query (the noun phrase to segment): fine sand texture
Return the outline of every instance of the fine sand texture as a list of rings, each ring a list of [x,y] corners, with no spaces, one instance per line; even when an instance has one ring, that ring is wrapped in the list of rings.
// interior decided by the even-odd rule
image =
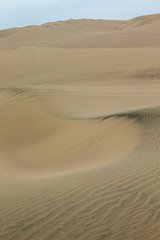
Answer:
[[[31,26],[0,31],[0,201],[0,239],[5,240],[140,240],[160,240],[160,64],[160,14],[144,16],[125,21],[91,20],[87,19],[62,21],[53,23],[47,23],[40,26]]]

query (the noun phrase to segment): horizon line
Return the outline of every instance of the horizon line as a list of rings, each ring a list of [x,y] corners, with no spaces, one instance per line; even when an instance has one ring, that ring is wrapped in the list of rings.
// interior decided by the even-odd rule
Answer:
[[[35,26],[41,26],[48,23],[64,22],[66,22],[72,20],[95,20],[110,21],[129,21],[133,19],[139,18],[140,17],[149,16],[160,15],[160,13],[155,13],[151,14],[148,14],[138,15],[132,18],[126,19],[112,19],[96,18],[76,18],[78,19],[74,18],[69,18],[64,20],[60,20],[45,22],[41,24],[32,24],[21,26],[17,26],[8,28],[0,29],[0,31],[10,30],[11,29],[17,29],[30,27]]]

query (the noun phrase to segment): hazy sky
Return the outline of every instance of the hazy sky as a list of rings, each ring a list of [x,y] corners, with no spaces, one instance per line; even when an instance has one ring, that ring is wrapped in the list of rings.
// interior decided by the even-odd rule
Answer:
[[[129,19],[137,16],[156,13],[160,13],[160,0],[0,0],[0,29],[30,25],[37,25],[42,24],[46,22],[50,22],[60,20],[85,18],[106,19]]]

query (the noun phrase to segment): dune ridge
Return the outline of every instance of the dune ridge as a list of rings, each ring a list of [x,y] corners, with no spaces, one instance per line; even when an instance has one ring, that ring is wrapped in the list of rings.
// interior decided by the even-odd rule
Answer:
[[[36,89],[33,91],[22,89],[12,89],[1,89],[1,110],[2,116],[0,120],[0,126],[1,141],[0,139],[1,151],[0,169],[1,174],[6,174],[26,176],[38,176],[42,177],[43,173],[47,176],[57,175],[77,171],[81,171],[90,168],[96,168],[97,166],[106,165],[107,161],[110,163],[122,158],[130,152],[135,147],[140,136],[140,127],[134,121],[134,119],[128,119],[119,115],[98,116],[95,109],[94,117],[91,117],[88,108],[83,109],[83,114],[76,110],[78,103],[80,108],[82,104],[78,97],[73,98],[72,92],[69,96],[65,96],[65,93],[59,94],[58,98],[62,95],[62,100],[64,97],[67,106],[68,97],[70,101],[75,100],[71,110],[74,114],[69,115],[65,111],[66,106],[60,107],[61,101],[59,98],[59,105],[58,100],[51,91],[41,92]],[[125,141],[128,141],[128,147],[126,147]],[[116,152],[114,152],[114,146],[116,146]],[[89,114],[88,116],[84,114],[85,112]],[[105,155],[108,158],[105,160]],[[96,152],[94,149],[96,145]],[[45,96],[41,95],[45,93]],[[54,103],[56,100],[56,106]]]
[[[160,34],[159,26],[160,20],[160,14],[156,14],[154,15],[138,17],[128,21],[100,20],[85,19],[75,20],[61,21],[52,23],[48,23],[38,26],[30,26],[22,28],[18,28],[5,30],[0,30],[0,49],[13,49],[19,47],[33,47],[37,46],[42,47],[48,47],[71,48],[109,48],[133,47],[154,46],[159,46],[160,42],[159,38]]]

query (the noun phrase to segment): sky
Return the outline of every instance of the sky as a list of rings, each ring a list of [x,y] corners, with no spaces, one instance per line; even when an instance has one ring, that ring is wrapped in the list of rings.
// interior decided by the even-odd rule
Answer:
[[[98,19],[115,19],[124,20],[133,18],[138,16],[152,14],[156,13],[160,13],[160,0],[0,0],[0,29],[5,29],[15,27],[21,27],[31,25],[39,25],[48,22],[52,22],[60,20],[75,19],[87,18]]]

